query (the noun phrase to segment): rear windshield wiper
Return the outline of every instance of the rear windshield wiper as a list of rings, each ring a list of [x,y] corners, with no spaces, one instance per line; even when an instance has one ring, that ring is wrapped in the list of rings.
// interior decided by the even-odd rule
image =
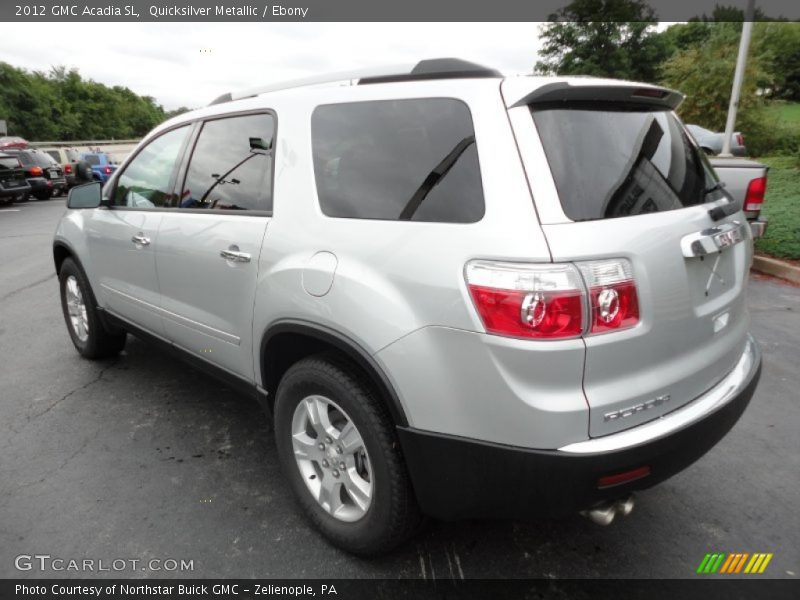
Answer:
[[[399,216],[399,220],[410,220],[414,215],[422,203],[437,183],[443,179],[467,149],[471,145],[475,142],[475,135],[464,138],[456,144],[452,151],[431,171],[403,209]]]
[[[713,221],[718,221],[738,211],[739,207],[735,201],[729,196],[725,194],[726,203],[722,205],[712,208],[707,212]],[[725,182],[718,181],[712,186],[704,190],[704,195],[707,195],[716,191],[722,191],[725,187]]]
[[[725,183],[720,181],[717,181],[714,185],[704,190],[704,195],[707,195],[714,192],[714,191],[723,190],[725,187]]]

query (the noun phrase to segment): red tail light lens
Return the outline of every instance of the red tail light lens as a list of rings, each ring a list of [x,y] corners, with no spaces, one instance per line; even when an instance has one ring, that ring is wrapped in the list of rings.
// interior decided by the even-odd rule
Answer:
[[[514,337],[553,339],[560,339],[580,336],[583,331],[584,295],[579,273],[572,264],[546,264],[540,265],[483,261],[473,261],[467,264],[466,273],[467,283],[475,305],[487,332]]]
[[[30,168],[30,175],[33,177],[38,177],[43,175],[43,171],[41,167],[35,166],[34,166]]]
[[[64,166],[64,170],[65,174],[71,174],[72,172],[72,166],[68,164]]]
[[[104,173],[108,175],[111,174],[111,168],[108,166],[107,165],[104,169]]]
[[[744,145],[744,141],[743,136],[741,133],[737,133],[736,136],[736,141],[739,146],[743,146]]]
[[[540,264],[510,263],[476,260],[467,264],[465,275],[471,296],[487,332],[507,336],[543,339],[562,339],[627,329],[635,326],[640,321],[637,291],[630,262],[625,259],[607,259],[569,264]],[[584,320],[588,311],[589,323]]]
[[[636,480],[648,476],[650,473],[650,466],[644,466],[632,470],[620,473],[599,478],[597,487],[600,489],[611,487]]]
[[[760,210],[764,201],[767,183],[767,177],[762,177],[751,180],[749,183],[746,193],[744,205],[744,210],[749,211],[753,211]]]
[[[610,259],[612,260],[589,261],[578,263],[580,269],[589,290],[590,304],[590,334],[609,332],[631,328],[639,322],[639,309],[637,293],[630,262],[624,259]]]

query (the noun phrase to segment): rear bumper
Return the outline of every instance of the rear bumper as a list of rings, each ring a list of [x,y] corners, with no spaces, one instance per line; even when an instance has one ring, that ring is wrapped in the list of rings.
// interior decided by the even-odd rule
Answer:
[[[557,450],[536,450],[489,443],[406,428],[398,428],[401,442],[417,497],[423,512],[434,517],[447,520],[466,518],[503,518],[526,519],[570,514],[606,500],[622,497],[634,491],[653,486],[687,467],[706,453],[733,427],[749,403],[760,377],[761,354],[754,340],[749,337],[742,357],[732,372],[707,393],[688,404],[658,419],[618,433],[568,445]],[[598,489],[599,478],[643,467],[649,467],[649,475],[631,482]]]
[[[20,186],[10,187],[5,187],[0,183],[0,198],[14,198],[22,194],[29,193],[31,190],[30,185],[26,183],[26,184]]]
[[[756,218],[749,221],[750,226],[753,239],[758,239],[764,236],[767,230],[768,222],[766,218]]]

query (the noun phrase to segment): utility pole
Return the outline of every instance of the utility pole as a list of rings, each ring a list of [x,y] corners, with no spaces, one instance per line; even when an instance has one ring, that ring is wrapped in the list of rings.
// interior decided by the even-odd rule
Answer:
[[[747,56],[753,24],[755,0],[747,0],[747,4],[745,12],[732,89],[723,142],[722,150],[719,156],[728,157],[732,156],[731,151],[731,140],[733,133],[740,96]]]

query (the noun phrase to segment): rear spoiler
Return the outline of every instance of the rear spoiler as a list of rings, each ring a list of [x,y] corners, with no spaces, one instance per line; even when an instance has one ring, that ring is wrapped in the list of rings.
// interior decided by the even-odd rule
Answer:
[[[563,81],[543,85],[528,94],[514,104],[511,108],[528,105],[556,105],[570,103],[582,103],[609,102],[651,106],[674,110],[680,105],[684,98],[683,94],[674,90],[656,86],[631,84],[621,85],[574,85]]]

